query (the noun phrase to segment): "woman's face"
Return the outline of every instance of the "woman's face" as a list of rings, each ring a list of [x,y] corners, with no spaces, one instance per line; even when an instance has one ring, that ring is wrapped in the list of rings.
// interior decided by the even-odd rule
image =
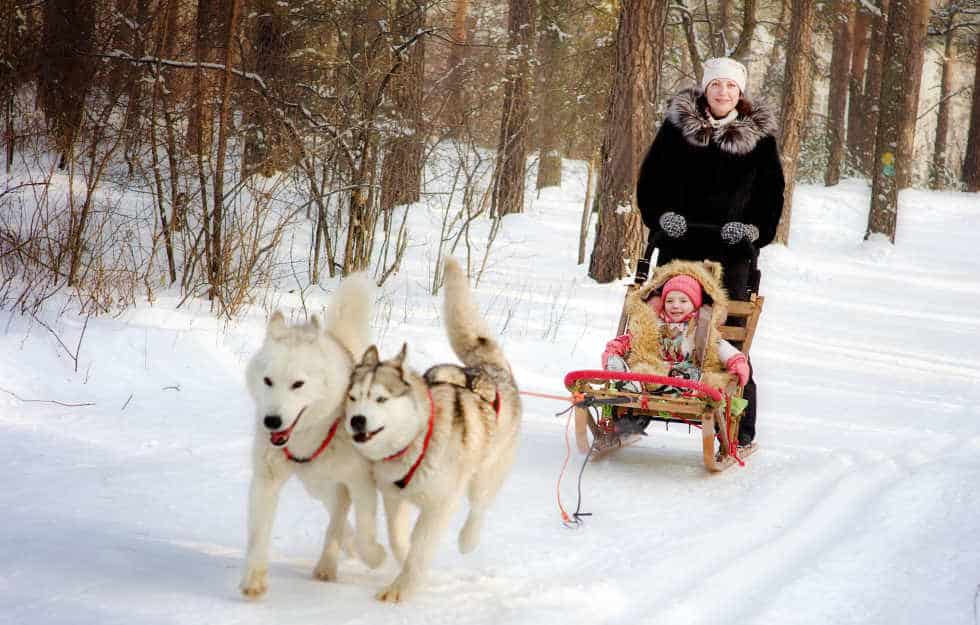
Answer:
[[[664,301],[664,309],[669,319],[673,322],[678,322],[695,309],[693,303],[687,295],[680,291],[669,291]]]
[[[713,80],[708,84],[705,93],[712,115],[716,118],[720,118],[728,115],[731,110],[735,108],[740,98],[741,93],[737,83],[734,80],[721,78]]]

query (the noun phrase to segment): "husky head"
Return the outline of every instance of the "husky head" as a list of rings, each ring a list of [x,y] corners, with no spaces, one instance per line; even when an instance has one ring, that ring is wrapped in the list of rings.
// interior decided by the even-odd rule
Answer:
[[[337,409],[341,407],[353,365],[353,359],[349,351],[335,337],[321,329],[319,319],[314,315],[308,324],[287,325],[281,312],[276,312],[270,320],[262,346],[247,365],[246,373],[248,390],[256,406],[257,427],[267,430],[271,444],[278,447],[288,444],[290,436],[320,423],[323,419],[332,418]]]
[[[365,353],[361,361],[354,367],[347,398],[345,426],[352,437],[356,447],[363,455],[372,460],[380,460],[406,448],[421,431],[427,421],[427,415],[420,415],[410,383],[405,378],[403,367],[407,346],[403,345],[399,354],[393,359],[381,361],[376,347],[372,345]]]

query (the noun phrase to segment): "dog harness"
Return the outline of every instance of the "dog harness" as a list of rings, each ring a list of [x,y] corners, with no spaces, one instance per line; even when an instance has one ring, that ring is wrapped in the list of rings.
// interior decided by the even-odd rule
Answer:
[[[421,453],[409,470],[402,478],[393,483],[398,487],[403,490],[409,483],[422,461],[429,445],[434,428],[435,406],[431,394],[431,390],[427,388],[427,395],[430,406],[430,412],[427,431],[424,439]],[[383,461],[389,461],[397,459],[404,455],[408,450],[411,444],[402,450],[383,459]]]
[[[325,438],[315,452],[310,456],[304,458],[294,456],[289,450],[287,445],[283,449],[284,453],[288,460],[299,463],[307,463],[317,458],[327,447],[336,433],[340,421],[339,417],[332,425]]]

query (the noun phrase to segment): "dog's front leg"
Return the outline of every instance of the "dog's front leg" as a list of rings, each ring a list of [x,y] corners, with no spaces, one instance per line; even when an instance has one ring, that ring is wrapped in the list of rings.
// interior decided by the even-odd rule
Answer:
[[[353,502],[355,514],[356,548],[363,561],[371,568],[376,568],[382,564],[386,556],[385,548],[377,542],[377,495],[374,482],[367,473],[364,478],[351,481],[348,485]]]
[[[337,482],[334,487],[330,488],[321,499],[328,513],[329,520],[325,535],[323,549],[319,560],[313,571],[314,578],[325,581],[333,581],[337,579],[338,562],[341,546],[347,532],[347,518],[351,500],[346,486]]]
[[[461,494],[454,492],[451,498],[438,500],[423,507],[411,535],[411,544],[407,557],[400,573],[391,584],[377,595],[378,600],[389,602],[399,602],[409,597],[423,582],[440,537],[444,534]]]
[[[386,517],[389,544],[399,564],[404,564],[410,547],[409,539],[411,516],[411,507],[408,501],[402,497],[386,491],[382,491],[384,505]]]
[[[248,535],[245,568],[240,587],[242,594],[249,598],[258,598],[266,592],[271,531],[281,489],[286,479],[269,476],[254,475],[250,486],[248,516]]]

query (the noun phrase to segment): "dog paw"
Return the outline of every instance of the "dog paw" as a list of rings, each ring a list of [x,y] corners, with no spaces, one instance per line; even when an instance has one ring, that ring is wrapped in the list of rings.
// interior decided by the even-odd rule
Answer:
[[[414,592],[415,584],[411,583],[403,574],[397,577],[388,587],[379,592],[375,597],[382,602],[397,603],[405,600]]]
[[[359,552],[362,560],[372,569],[379,567],[386,559],[386,552],[383,546],[376,542],[372,542],[365,545],[360,545]]]
[[[390,603],[397,603],[407,598],[407,594],[396,584],[390,586],[377,593],[376,598],[380,601]]]
[[[266,593],[268,588],[267,579],[267,570],[251,570],[246,572],[239,586],[242,595],[250,599],[257,599]]]
[[[458,538],[458,546],[460,553],[465,554],[472,552],[478,546],[480,537],[482,523],[480,518],[470,517],[460,531]]]
[[[331,582],[336,581],[338,568],[336,560],[321,560],[316,566],[313,571],[313,576],[316,580]]]

